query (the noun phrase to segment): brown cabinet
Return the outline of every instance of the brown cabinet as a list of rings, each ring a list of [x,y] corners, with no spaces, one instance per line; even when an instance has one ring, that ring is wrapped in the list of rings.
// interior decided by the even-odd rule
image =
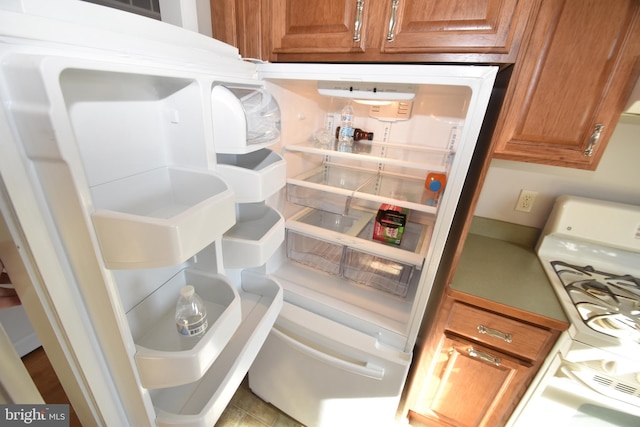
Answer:
[[[242,55],[278,62],[458,62],[509,63],[514,61],[531,19],[537,11],[539,0],[328,0],[317,2],[302,0],[211,0],[214,36],[239,47]]]
[[[517,60],[495,135],[496,144],[495,157],[500,158],[595,170],[638,75],[640,48],[640,2],[636,0],[556,0],[543,1],[529,43],[523,47]]]
[[[350,0],[332,0],[313,2],[305,0],[272,0],[271,5],[271,14],[273,22],[271,33],[273,46],[272,51],[276,58],[279,53],[362,53],[365,49],[366,32],[363,27],[363,20],[368,19],[370,12],[370,2]]]
[[[416,361],[415,370],[407,398],[408,417],[428,425],[485,426],[497,426],[504,425],[558,336],[557,331],[505,316],[458,300],[450,296],[443,300],[427,345]]]
[[[514,44],[519,42],[527,14],[531,11],[532,2],[513,0],[490,0],[482,1],[456,0],[418,0],[406,1],[390,0],[389,10],[381,26],[385,29],[382,39],[382,49],[385,53],[414,52],[493,54],[508,56]]]

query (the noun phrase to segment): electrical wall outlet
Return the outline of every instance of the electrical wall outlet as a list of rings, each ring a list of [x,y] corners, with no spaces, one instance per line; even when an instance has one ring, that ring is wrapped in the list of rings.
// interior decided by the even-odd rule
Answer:
[[[536,197],[538,193],[534,191],[522,189],[516,204],[515,209],[517,211],[526,212],[530,212],[533,206]]]

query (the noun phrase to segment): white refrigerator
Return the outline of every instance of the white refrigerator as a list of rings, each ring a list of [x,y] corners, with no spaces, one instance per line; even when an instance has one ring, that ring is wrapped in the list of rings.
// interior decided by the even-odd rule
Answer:
[[[235,48],[176,26],[78,1],[15,0],[0,4],[0,255],[30,319],[78,415],[85,425],[124,426],[213,426],[247,373],[252,391],[307,426],[392,425],[409,367],[416,339],[496,77],[498,67],[457,65],[275,64],[243,61]],[[173,317],[179,288],[191,283],[207,306],[209,326],[201,340],[184,342],[177,333]],[[348,150],[337,151],[332,137],[340,123],[340,110],[349,101],[355,110],[354,127],[374,134],[372,140],[358,140]],[[432,193],[424,188],[428,174],[445,174],[444,188]],[[391,233],[404,232],[396,242],[383,242],[372,238],[382,228]],[[391,225],[384,209],[396,209]]]

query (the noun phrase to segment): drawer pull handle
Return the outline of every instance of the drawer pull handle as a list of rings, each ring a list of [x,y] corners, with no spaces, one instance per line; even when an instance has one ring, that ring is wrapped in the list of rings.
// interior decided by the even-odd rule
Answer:
[[[399,0],[392,0],[391,7],[391,11],[389,21],[387,37],[387,42],[393,42],[395,38],[394,32],[396,24],[397,18],[397,12]]]
[[[480,334],[486,334],[492,337],[498,338],[503,340],[508,343],[512,343],[512,335],[507,333],[504,333],[495,329],[489,328],[481,324],[482,325],[478,325],[477,329]]]
[[[485,352],[479,351],[472,347],[469,347],[468,350],[469,356],[473,357],[492,364],[496,366],[500,366],[501,359],[490,354]]]
[[[357,0],[356,3],[356,14],[354,24],[354,32],[353,41],[358,42],[360,41],[361,37],[362,17],[364,4],[364,0]]]

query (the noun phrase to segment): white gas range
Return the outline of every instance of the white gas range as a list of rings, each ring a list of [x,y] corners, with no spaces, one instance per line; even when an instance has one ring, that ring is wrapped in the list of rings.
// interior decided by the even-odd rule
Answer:
[[[510,425],[518,427],[539,425],[578,426],[640,426],[640,206],[627,205],[571,196],[562,196],[557,199],[537,246],[537,254],[570,322],[570,328],[560,339],[510,421]]]

